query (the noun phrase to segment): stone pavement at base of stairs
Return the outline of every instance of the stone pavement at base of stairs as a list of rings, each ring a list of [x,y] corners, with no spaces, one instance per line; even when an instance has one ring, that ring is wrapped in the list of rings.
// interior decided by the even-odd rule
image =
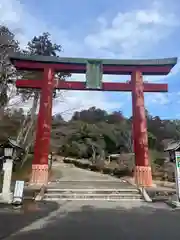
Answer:
[[[60,181],[52,182],[48,185],[48,188],[54,188],[69,189],[67,188],[76,189],[112,189],[132,189],[136,187],[134,187],[128,183],[124,181],[64,181],[58,180]]]
[[[58,208],[58,204],[54,202],[40,203],[31,203],[29,202],[24,205],[22,209],[13,209],[12,205],[0,204],[0,240],[7,239],[12,234],[19,231],[21,229],[39,219],[43,218],[47,216]]]
[[[91,171],[78,168],[71,165],[60,162],[61,163],[57,162],[53,164],[53,166],[54,180],[50,182],[49,181],[48,188],[97,188],[112,188],[110,189],[117,188],[135,188],[135,186],[134,186],[125,180],[116,178],[112,176],[107,175],[96,172]]]
[[[118,178],[100,173],[82,169],[76,167],[75,168],[73,164],[68,164],[61,162],[56,161],[58,162],[54,162],[52,166],[55,180],[49,183],[49,188],[59,187],[62,188],[68,188],[69,186],[78,188],[82,188],[86,187],[91,188],[125,188],[136,188],[136,186],[134,182],[134,179],[130,177]],[[161,191],[174,192],[175,190],[175,185],[174,183],[158,181],[154,181],[155,185],[155,186],[147,189],[150,191]]]

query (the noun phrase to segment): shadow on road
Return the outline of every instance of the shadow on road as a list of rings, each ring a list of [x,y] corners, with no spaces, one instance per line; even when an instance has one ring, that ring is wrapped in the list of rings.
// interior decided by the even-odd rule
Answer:
[[[25,206],[21,210],[19,209],[13,210],[11,205],[8,205],[0,204],[0,240],[5,239],[10,235],[15,232],[16,232],[35,221],[42,218],[46,216],[57,209],[59,207],[57,203],[53,202],[50,202],[46,203],[39,203],[35,206],[31,204],[29,204]]]
[[[12,240],[33,240],[40,239],[47,240],[45,239],[80,240],[101,240],[112,240],[116,239],[121,240],[147,240],[171,239],[179,239],[180,237],[179,225],[180,219],[180,211],[178,210],[174,211],[169,209],[161,208],[158,209],[150,206],[135,207],[130,209],[126,209],[122,207],[110,208],[98,208],[86,205],[78,208],[80,210],[74,209],[68,210],[68,204],[67,206],[67,211],[63,212],[59,212],[56,216],[51,218],[45,226],[34,230],[30,230],[19,234],[9,239]]]

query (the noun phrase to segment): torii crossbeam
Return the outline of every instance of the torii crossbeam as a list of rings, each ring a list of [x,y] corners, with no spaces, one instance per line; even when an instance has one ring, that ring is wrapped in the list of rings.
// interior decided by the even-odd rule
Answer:
[[[11,61],[18,70],[41,71],[43,72],[43,79],[17,79],[16,84],[17,88],[30,88],[41,89],[40,107],[39,110],[36,136],[34,156],[32,167],[32,173],[31,184],[47,184],[48,180],[48,158],[50,142],[52,111],[52,104],[53,90],[55,89],[77,90],[100,91],[111,91],[132,92],[133,124],[133,134],[135,158],[135,178],[137,185],[146,186],[152,186],[152,177],[148,154],[148,145],[147,128],[144,101],[144,92],[168,92],[168,84],[143,83],[143,75],[167,75],[175,65],[177,62],[177,58],[160,59],[150,60],[123,60],[101,59],[69,58],[64,58],[37,56],[30,57],[19,55],[10,56]],[[87,82],[75,81],[64,81],[60,80],[57,82],[54,77],[55,72],[78,73],[86,73],[87,75]],[[130,81],[125,83],[105,82],[101,82],[101,74],[131,75]],[[99,82],[97,81],[93,82],[93,76],[99,76]],[[88,69],[90,69],[87,74]]]

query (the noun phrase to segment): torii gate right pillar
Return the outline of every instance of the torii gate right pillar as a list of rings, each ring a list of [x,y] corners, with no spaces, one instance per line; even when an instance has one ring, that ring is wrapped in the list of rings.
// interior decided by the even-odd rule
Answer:
[[[135,181],[138,186],[152,186],[152,178],[151,167],[149,162],[148,141],[147,125],[146,118],[144,102],[144,89],[142,73],[139,71],[134,71],[131,75],[132,93],[132,97],[133,119],[133,135],[134,143],[133,143],[135,155],[135,172],[134,170],[135,177]]]

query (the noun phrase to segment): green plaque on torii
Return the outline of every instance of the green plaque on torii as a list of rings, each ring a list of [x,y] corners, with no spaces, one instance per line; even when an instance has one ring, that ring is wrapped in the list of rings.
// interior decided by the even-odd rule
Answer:
[[[97,60],[87,60],[86,69],[86,88],[93,89],[101,89],[102,85],[103,68],[102,62]]]

